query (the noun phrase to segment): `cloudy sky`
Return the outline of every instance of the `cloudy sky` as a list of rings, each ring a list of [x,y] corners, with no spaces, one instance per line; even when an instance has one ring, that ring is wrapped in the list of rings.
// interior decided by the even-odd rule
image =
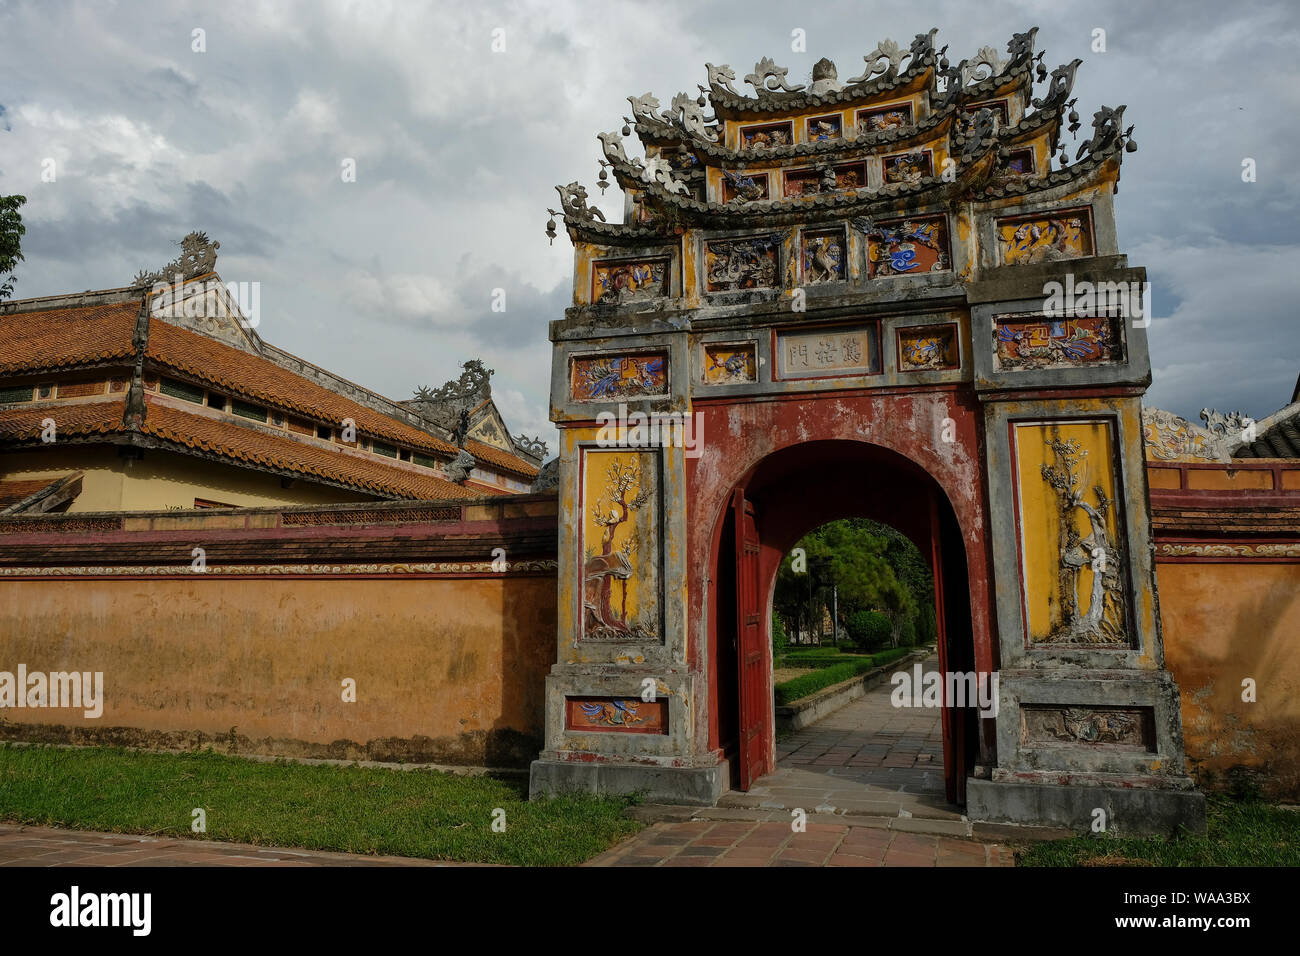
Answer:
[[[820,56],[832,57],[844,78],[860,73],[863,55],[887,36],[906,46],[913,35],[937,25],[955,60],[1036,24],[1048,66],[1083,58],[1075,89],[1085,126],[1097,106],[1126,104],[1140,151],[1126,156],[1117,210],[1121,247],[1153,280],[1155,320],[1149,332],[1156,381],[1146,400],[1193,419],[1204,405],[1263,417],[1288,402],[1300,370],[1296,314],[1300,293],[1300,189],[1295,172],[1300,146],[1300,8],[1289,0],[1144,2],[837,2],[570,2],[539,0],[512,3],[320,2],[132,3],[0,0],[0,194],[24,193],[27,231],[15,295],[25,297],[125,285],[140,267],[158,268],[180,251],[172,244],[193,228],[221,241],[219,270],[225,280],[262,284],[260,333],[269,341],[394,398],[455,376],[464,359],[479,356],[496,371],[494,393],[513,430],[552,437],[547,417],[548,321],[560,317],[571,292],[572,254],[566,238],[549,246],[542,230],[558,184],[582,179],[612,221],[622,217],[616,188],[599,201],[596,133],[619,128],[629,95],[653,91],[662,102],[705,81],[704,62],[730,63],[742,77],[761,56],[771,56],[802,81]],[[794,29],[806,31],[807,53],[791,52]],[[506,290],[506,312],[491,311],[493,289]],[[1242,182],[1244,158],[1255,159],[1257,182]],[[345,158],[356,160],[356,182],[342,182]],[[56,181],[40,181],[46,158],[55,159]],[[1092,52],[1095,29],[1105,30],[1105,52]],[[494,30],[504,30],[504,51],[492,52]],[[194,51],[194,30],[204,30],[205,53]]]

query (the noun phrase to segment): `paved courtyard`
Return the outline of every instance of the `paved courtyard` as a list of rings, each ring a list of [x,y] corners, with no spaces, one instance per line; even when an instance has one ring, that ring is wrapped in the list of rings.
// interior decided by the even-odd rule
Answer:
[[[1011,849],[1003,845],[924,832],[905,832],[876,826],[809,822],[805,832],[794,832],[790,823],[703,819],[688,822],[656,824],[588,864],[592,866],[922,866],[945,866],[978,867],[1015,865]]]
[[[715,808],[696,811],[688,822],[659,822],[590,863],[596,866],[1013,866],[1013,852],[1003,844],[973,839],[974,828],[944,796],[940,711],[894,708],[890,702],[891,684],[881,682],[862,697],[807,728],[781,739],[777,745],[777,770],[759,779],[749,791],[727,793]],[[796,808],[807,814],[806,831],[797,833],[791,826]],[[933,656],[922,664],[927,671],[938,667]]]
[[[0,866],[117,866],[134,867],[177,866],[292,867],[315,866],[440,866],[437,861],[388,856],[376,856],[303,850],[210,841],[0,824]]]
[[[891,684],[883,682],[870,689],[865,695],[816,723],[777,741],[777,771],[758,780],[750,791],[726,793],[719,806],[779,810],[804,809],[807,813],[860,814],[892,817],[911,815],[935,819],[960,820],[960,812],[945,799],[940,714],[938,709],[896,708],[890,703]],[[922,664],[926,671],[937,668],[937,658],[931,657]]]

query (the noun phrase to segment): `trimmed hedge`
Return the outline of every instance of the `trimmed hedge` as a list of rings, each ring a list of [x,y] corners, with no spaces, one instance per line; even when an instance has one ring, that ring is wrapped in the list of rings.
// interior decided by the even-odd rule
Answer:
[[[889,663],[905,656],[912,652],[913,648],[906,648],[900,647],[879,651],[872,655],[873,659],[878,666]]]
[[[865,656],[856,648],[846,651],[842,649],[828,648],[824,650],[790,651],[780,659],[780,665],[790,667],[824,667],[846,662],[845,653],[860,656]]]
[[[875,667],[890,663],[910,653],[909,648],[894,648],[855,660],[818,666],[802,676],[775,685],[774,696],[776,705],[788,704],[801,699],[821,690],[865,673]]]
[[[871,670],[874,665],[870,656],[860,660],[851,661],[811,670],[809,673],[777,685],[773,688],[776,705],[786,704],[805,697],[822,689],[849,679]]]

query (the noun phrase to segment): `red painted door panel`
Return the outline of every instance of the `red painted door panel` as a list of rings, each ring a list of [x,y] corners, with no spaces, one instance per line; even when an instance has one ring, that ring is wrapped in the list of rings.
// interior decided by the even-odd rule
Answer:
[[[945,582],[943,574],[943,554],[940,542],[940,523],[937,500],[931,492],[930,501],[931,554],[935,590],[938,668],[944,676],[944,705],[941,714],[941,723],[946,797],[950,803],[964,803],[966,771],[965,762],[965,741],[963,715],[947,698],[950,684],[946,677],[950,669],[950,655],[948,646],[945,607]]]
[[[759,595],[759,539],[753,503],[746,500],[742,491],[733,492],[732,504],[736,527],[737,623],[736,647],[739,670],[740,711],[739,774],[741,790],[748,790],[754,781],[767,771],[769,712],[772,705],[766,677],[766,646]]]

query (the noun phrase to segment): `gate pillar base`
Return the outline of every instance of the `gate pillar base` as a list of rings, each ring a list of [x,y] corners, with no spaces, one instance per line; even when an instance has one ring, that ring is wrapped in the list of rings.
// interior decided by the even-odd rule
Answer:
[[[610,762],[576,762],[543,758],[531,763],[530,780],[530,798],[576,793],[618,795],[636,794],[649,803],[701,806],[713,806],[727,787],[729,778],[728,764],[724,762],[706,767],[668,767],[652,765]]]
[[[1020,781],[972,779],[967,780],[967,817],[973,822],[979,822],[1065,828],[1090,833],[1097,808],[1104,810],[1107,832],[1127,836],[1170,835],[1182,829],[1195,833],[1205,833],[1205,795],[1192,789],[1190,779],[1186,780],[1187,789],[1091,785],[1075,783],[1068,786]]]

